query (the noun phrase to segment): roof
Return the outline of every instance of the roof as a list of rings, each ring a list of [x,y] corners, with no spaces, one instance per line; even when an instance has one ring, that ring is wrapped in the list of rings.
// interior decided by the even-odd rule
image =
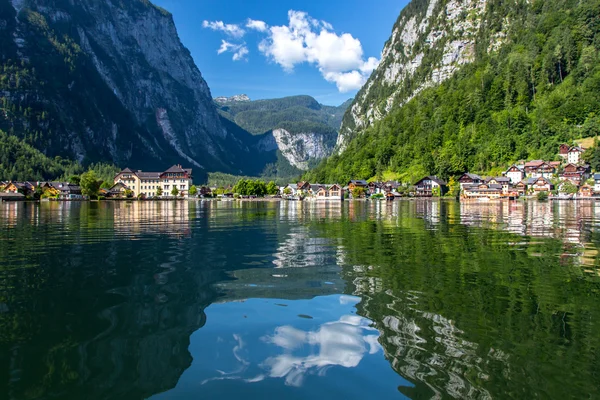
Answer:
[[[545,163],[543,160],[533,160],[525,163],[525,167],[537,167]]]
[[[122,173],[135,173],[131,170],[132,169],[126,168],[125,169],[120,172]]]
[[[139,171],[135,174],[141,179],[159,179],[161,174],[160,172],[145,172]]]
[[[350,184],[352,183],[356,185],[361,185],[366,186],[369,184],[364,180],[352,180],[348,183]]]
[[[576,151],[579,152],[584,152],[584,149],[582,147],[578,146],[573,146],[569,149],[569,153],[572,152]]]
[[[182,167],[178,165],[174,165],[168,169],[162,173],[177,173],[186,172]]]
[[[547,179],[543,177],[536,177],[538,178],[532,177],[527,180],[527,185],[531,185],[535,184],[538,180],[543,180],[546,184],[550,184],[550,181]]]
[[[424,180],[428,179],[436,183],[441,186],[442,185],[447,185],[447,183],[436,176],[426,176],[414,184],[416,185]]]
[[[66,182],[48,182],[49,185],[55,189],[56,189],[62,192],[79,192],[81,191],[81,187],[77,185],[70,184]]]
[[[318,184],[312,184],[310,185],[312,193],[313,192],[317,192],[321,189],[325,189],[325,185],[320,184],[316,183]]]
[[[491,177],[487,179],[486,178],[486,182],[488,182],[492,180],[495,180],[500,183],[503,182],[508,183],[511,181],[510,178],[506,177]]]
[[[470,179],[475,180],[482,180],[482,179],[479,175],[471,173],[465,173],[461,176],[468,176]]]
[[[4,198],[17,199],[21,199],[25,197],[23,194],[19,193],[11,193],[13,192],[1,193],[0,191],[0,199]]]
[[[600,180],[600,173],[595,173],[597,174],[593,174],[595,175],[593,176],[595,180]]]

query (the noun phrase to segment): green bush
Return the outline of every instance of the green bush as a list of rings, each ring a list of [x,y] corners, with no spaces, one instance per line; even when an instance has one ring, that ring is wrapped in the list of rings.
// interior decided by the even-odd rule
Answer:
[[[548,193],[545,191],[539,191],[536,196],[538,201],[544,201],[548,200]]]

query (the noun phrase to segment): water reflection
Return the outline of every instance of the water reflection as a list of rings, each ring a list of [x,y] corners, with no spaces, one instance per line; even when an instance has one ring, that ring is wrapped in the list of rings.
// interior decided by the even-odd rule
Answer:
[[[414,200],[394,202],[301,203],[171,202],[0,204],[0,393],[11,399],[140,399],[152,396],[171,398],[224,397],[395,398],[400,393],[411,398],[588,397],[599,389],[595,376],[599,369],[600,287],[598,258],[600,205],[595,202],[519,202],[459,203],[447,201]]]

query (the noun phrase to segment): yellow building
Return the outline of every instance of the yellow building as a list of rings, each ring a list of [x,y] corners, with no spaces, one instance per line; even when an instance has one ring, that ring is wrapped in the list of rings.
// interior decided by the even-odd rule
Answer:
[[[121,183],[133,192],[134,197],[142,196],[145,197],[157,197],[158,189],[162,188],[162,197],[168,197],[173,196],[172,192],[176,187],[179,196],[187,196],[193,183],[192,173],[192,169],[184,169],[179,165],[175,165],[163,172],[150,172],[136,171],[126,168],[114,177],[114,184]]]

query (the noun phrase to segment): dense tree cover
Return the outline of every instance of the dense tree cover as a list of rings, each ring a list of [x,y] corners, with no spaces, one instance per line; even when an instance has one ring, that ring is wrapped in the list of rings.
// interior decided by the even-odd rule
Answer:
[[[99,163],[91,164],[85,168],[80,164],[67,160],[60,157],[50,158],[18,138],[0,131],[0,180],[31,181],[44,181],[48,180],[73,181],[71,178],[78,178],[80,174],[87,170],[93,170],[96,174],[99,180],[112,182],[119,169],[113,165]]]
[[[89,196],[90,198],[97,197],[102,181],[98,177],[93,170],[90,170],[81,175],[80,182],[81,189],[84,196]]]
[[[260,180],[242,179],[233,187],[233,192],[240,195],[245,196],[263,196],[268,193],[267,186],[264,182]]]
[[[332,128],[336,131],[339,129],[344,112],[350,103],[348,101],[337,107],[321,105],[313,98],[309,96],[292,96],[284,98],[239,102],[215,103],[221,115],[237,124],[252,134],[261,134],[273,129],[283,127],[284,122],[289,127],[291,132],[306,132],[307,126],[313,129],[326,130],[326,127]],[[303,125],[310,122],[311,125]]]
[[[596,136],[600,131],[600,1],[559,0],[550,2],[537,0],[529,3],[521,2],[505,5],[514,9],[506,44],[497,52],[478,51],[473,63],[464,66],[450,79],[441,85],[424,90],[403,106],[391,111],[387,117],[357,135],[342,154],[332,156],[304,177],[312,181],[346,181],[352,178],[370,178],[386,171],[397,172],[403,181],[412,182],[427,174],[434,174],[445,178],[465,172],[496,173],[511,163],[523,159],[554,159],[560,142],[571,142],[575,138]]]

